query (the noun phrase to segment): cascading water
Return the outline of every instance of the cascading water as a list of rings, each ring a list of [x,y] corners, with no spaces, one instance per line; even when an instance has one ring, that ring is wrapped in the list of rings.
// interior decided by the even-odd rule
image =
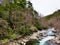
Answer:
[[[43,39],[38,42],[40,42],[39,45],[56,45],[52,43],[48,44],[46,42],[50,40],[55,38],[54,28],[51,29],[48,29],[47,34],[47,36],[43,38]]]
[[[56,37],[53,36],[48,36],[43,39],[38,42],[40,42],[39,45],[45,45],[46,41],[50,40]]]

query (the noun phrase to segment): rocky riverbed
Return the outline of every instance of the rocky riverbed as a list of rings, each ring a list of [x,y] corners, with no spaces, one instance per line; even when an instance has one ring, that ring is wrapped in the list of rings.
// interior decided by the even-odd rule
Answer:
[[[47,36],[46,32],[48,31],[46,30],[41,30],[43,31],[38,31],[28,36],[21,37],[18,39],[13,40],[7,43],[6,44],[7,45],[25,45],[27,41],[31,40],[32,39],[40,40]],[[60,36],[56,34],[56,37],[53,39],[51,40],[56,43],[58,44],[56,45],[59,45],[60,43],[60,38],[59,40]],[[4,45],[5,45],[5,44],[4,44]]]

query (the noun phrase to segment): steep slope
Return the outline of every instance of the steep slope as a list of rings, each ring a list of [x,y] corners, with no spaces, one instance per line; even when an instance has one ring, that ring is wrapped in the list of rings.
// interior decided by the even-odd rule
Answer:
[[[54,27],[57,31],[59,34],[60,32],[60,10],[59,10],[55,12],[54,13],[49,15],[49,16],[44,17],[45,21],[49,22],[46,24],[50,27]]]
[[[45,17],[47,20],[51,18],[60,16],[60,10],[57,10],[59,11],[56,11],[52,14],[51,14]]]
[[[5,41],[3,42],[4,44],[6,40],[6,42],[10,39],[14,39],[18,36],[21,35],[25,35],[23,36],[28,35],[32,34],[32,33],[37,31],[38,30],[44,29],[43,28],[42,24],[41,26],[39,19],[40,20],[38,17],[38,13],[33,9],[32,4],[29,0],[28,3],[26,3],[26,0],[20,0],[22,1],[16,0],[14,0],[14,3],[12,3],[10,2],[5,5],[0,5],[0,42],[1,40]],[[27,8],[26,5],[27,4],[28,4]],[[3,1],[4,1],[5,0],[3,0]],[[5,1],[5,3],[6,3],[6,2]]]

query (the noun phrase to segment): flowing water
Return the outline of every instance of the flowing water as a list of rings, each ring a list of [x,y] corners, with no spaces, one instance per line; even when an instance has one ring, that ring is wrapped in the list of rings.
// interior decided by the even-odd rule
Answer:
[[[38,42],[40,42],[39,45],[48,45],[46,42],[56,37],[52,36],[48,36],[43,39]]]
[[[39,45],[57,45],[55,43],[51,42],[48,41],[55,38],[54,34],[55,35],[53,31],[54,29],[53,27],[52,29],[48,29],[47,34],[48,35],[39,41]],[[53,35],[53,36],[52,37],[52,35]]]

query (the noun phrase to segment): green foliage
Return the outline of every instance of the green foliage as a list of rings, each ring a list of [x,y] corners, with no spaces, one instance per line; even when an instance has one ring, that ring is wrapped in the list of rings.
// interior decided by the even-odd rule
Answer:
[[[28,8],[32,8],[30,9],[34,8],[32,7],[32,3],[29,1],[28,0],[28,5],[29,3]]]
[[[7,21],[9,14],[8,16],[9,12],[7,11],[0,11],[0,18],[6,19]]]
[[[14,3],[16,6],[17,7],[20,9],[24,9],[26,6],[26,0],[14,0]]]
[[[31,31],[27,26],[26,28],[25,26],[21,28],[19,32],[21,34],[25,35],[29,35],[33,33],[33,31]]]
[[[43,28],[43,27],[39,22],[37,18],[35,18],[35,23],[34,24],[37,28],[38,30],[42,30]]]
[[[33,26],[32,25],[37,28],[40,29],[42,29],[42,27],[38,20],[34,18],[38,17],[38,13],[33,9],[32,4],[33,3],[29,2],[27,3],[29,4],[27,8],[26,7],[26,0],[14,0],[14,3],[9,3],[9,2],[4,6],[5,5],[0,6],[0,36],[1,34],[0,39],[3,38],[1,39],[11,39],[12,38],[13,39],[17,37],[17,35],[29,35],[33,33],[35,31],[33,29],[29,29]],[[33,22],[33,20],[34,20],[34,21]],[[6,41],[7,41],[8,40],[6,40]]]
[[[8,22],[7,21],[2,19],[1,17],[0,20],[0,39],[3,39],[7,37],[6,35],[6,31],[8,27]]]
[[[35,26],[36,26],[38,30],[42,30],[43,29],[42,25],[36,22]]]
[[[49,15],[44,18],[47,20],[48,20],[53,17],[56,17],[60,15],[60,10],[59,10],[57,11],[56,11],[52,14]]]
[[[1,41],[0,44],[4,44],[10,41],[8,40],[10,39],[5,39]]]

